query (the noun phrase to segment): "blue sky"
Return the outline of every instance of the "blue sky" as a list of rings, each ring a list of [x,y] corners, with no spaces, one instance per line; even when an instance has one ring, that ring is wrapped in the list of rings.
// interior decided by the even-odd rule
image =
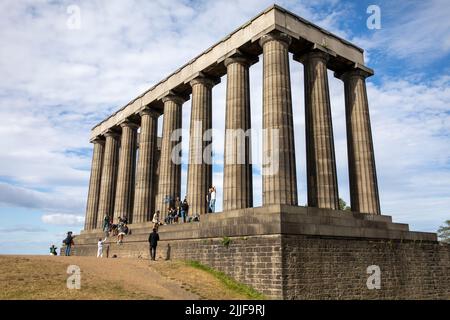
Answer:
[[[90,129],[98,122],[272,4],[271,1],[252,0],[194,1],[83,1],[5,0],[0,2],[0,68],[2,76],[0,82],[0,213],[2,220],[0,235],[0,253],[46,253],[52,243],[59,245],[67,230],[78,232],[83,225],[92,149],[88,141]],[[450,21],[450,3],[446,1],[365,1],[313,0],[307,1],[278,1],[279,5],[364,48],[366,64],[377,73],[368,80],[368,92],[380,191],[382,212],[398,222],[408,223],[413,230],[434,231],[450,216]],[[349,201],[343,85],[329,73],[340,196]],[[306,192],[302,66],[291,59],[291,64],[299,194],[300,204],[306,204]],[[259,62],[251,68],[252,127],[256,130],[261,128],[262,70]],[[224,130],[225,78],[214,89],[214,128]],[[219,134],[215,139],[214,183],[219,189],[219,204],[221,199],[223,139]],[[367,29],[368,5],[378,5],[381,11],[381,30]],[[80,29],[69,28],[67,23],[71,16],[67,9],[73,4],[80,9]],[[261,178],[255,165],[254,180],[255,205],[261,205]],[[188,128],[190,101],[183,107],[183,128]],[[183,165],[182,184],[186,182],[186,165]]]

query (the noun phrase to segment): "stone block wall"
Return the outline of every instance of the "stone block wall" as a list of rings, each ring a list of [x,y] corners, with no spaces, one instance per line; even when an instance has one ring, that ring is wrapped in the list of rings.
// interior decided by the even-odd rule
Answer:
[[[160,241],[157,252],[158,259],[195,260],[225,273],[238,281],[250,285],[271,299],[450,299],[450,246],[432,242],[387,240],[376,240],[293,235],[265,235],[267,236],[231,237],[228,246],[224,245],[223,238],[172,240]],[[148,259],[149,253],[148,242],[124,242],[121,246],[111,242],[109,257],[116,255],[120,258],[139,258]],[[368,279],[367,266],[378,265],[381,271],[381,289],[368,289],[366,284]],[[80,245],[74,247],[74,254],[95,256],[96,252],[96,245]]]
[[[380,240],[333,238],[295,235],[297,236],[282,236],[283,294],[284,299],[450,299],[450,246],[431,242],[388,240]],[[381,276],[381,289],[375,289],[369,290],[366,283],[369,276],[366,269],[372,265],[380,266]]]

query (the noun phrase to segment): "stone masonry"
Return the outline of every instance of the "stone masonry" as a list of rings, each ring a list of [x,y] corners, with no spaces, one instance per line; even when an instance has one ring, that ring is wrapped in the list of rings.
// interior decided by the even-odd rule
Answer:
[[[281,7],[274,5],[180,68],[94,127],[91,132],[91,141],[94,145],[84,230],[76,237],[73,255],[96,255],[98,237],[103,237],[102,223],[105,217],[128,217],[130,232],[122,245],[117,245],[111,236],[107,242],[110,256],[116,255],[120,258],[148,258],[148,235],[152,228],[151,218],[158,209],[163,220],[171,203],[181,195],[181,142],[182,110],[186,101],[192,98],[188,159],[187,195],[191,214],[200,214],[200,222],[165,225],[160,227],[159,259],[197,260],[221,271],[275,299],[450,299],[450,247],[437,241],[436,234],[410,231],[408,224],[396,223],[381,211],[366,85],[366,79],[375,73],[364,64],[363,50]],[[339,211],[339,199],[332,117],[328,80],[328,69],[343,82],[347,131],[348,163],[351,211]],[[223,173],[223,213],[207,214],[206,192],[212,184],[211,146],[215,143],[208,134],[212,126],[214,98],[213,88],[225,75],[226,81],[225,139]],[[252,142],[249,130],[252,126],[249,72],[261,55],[263,70],[263,125],[262,207],[253,207]],[[305,95],[304,106],[292,105],[292,89],[290,79],[290,54],[303,65]],[[306,157],[307,207],[298,206],[296,161],[299,156]],[[295,150],[293,115],[302,106],[305,110],[306,151]],[[374,266],[380,270],[380,288],[368,287],[368,268]],[[159,116],[163,117],[162,139],[156,136]]]

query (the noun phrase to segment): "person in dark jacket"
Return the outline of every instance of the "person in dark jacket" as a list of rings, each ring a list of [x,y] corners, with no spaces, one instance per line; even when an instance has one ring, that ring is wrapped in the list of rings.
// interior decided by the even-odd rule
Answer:
[[[66,239],[62,242],[66,245],[65,256],[70,256],[71,250],[71,248],[74,244],[72,233],[71,231],[67,233],[67,235]]]
[[[155,261],[156,259],[156,252],[157,244],[159,240],[159,235],[157,232],[156,228],[154,228],[152,233],[150,233],[148,241],[149,241],[150,249],[150,256],[151,260]]]

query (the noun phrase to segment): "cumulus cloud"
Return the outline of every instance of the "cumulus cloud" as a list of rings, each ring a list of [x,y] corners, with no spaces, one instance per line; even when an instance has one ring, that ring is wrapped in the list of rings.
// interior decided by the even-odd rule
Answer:
[[[75,226],[79,226],[83,224],[84,222],[84,218],[85,217],[76,215],[70,214],[46,214],[41,217],[42,221],[47,224],[54,225]]]

